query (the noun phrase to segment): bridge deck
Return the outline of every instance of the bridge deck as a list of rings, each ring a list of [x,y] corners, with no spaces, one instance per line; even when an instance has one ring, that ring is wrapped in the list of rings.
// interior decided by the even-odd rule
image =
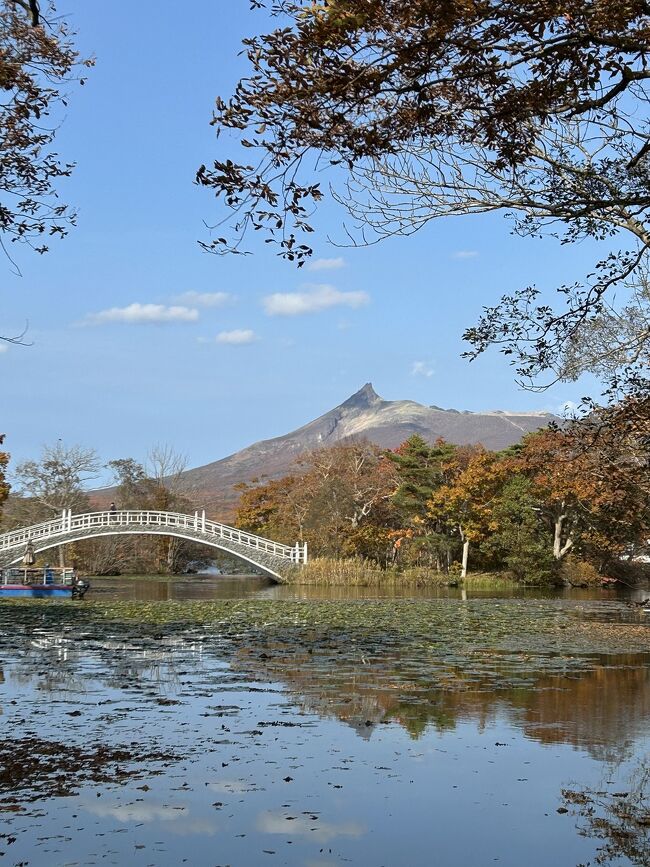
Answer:
[[[177,536],[218,547],[243,558],[276,575],[275,565],[286,564],[301,564],[307,561],[307,543],[300,543],[290,546],[217,522],[208,520],[203,512],[192,515],[154,510],[138,510],[102,511],[73,515],[69,509],[56,519],[5,533],[0,535],[0,558],[11,563],[17,553],[20,557],[30,542],[39,551],[57,544],[65,544],[94,536],[128,534],[156,534]]]

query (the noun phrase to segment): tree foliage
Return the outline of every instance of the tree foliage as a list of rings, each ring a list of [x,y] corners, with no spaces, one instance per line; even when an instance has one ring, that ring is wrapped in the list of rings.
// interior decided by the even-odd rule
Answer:
[[[6,479],[6,470],[9,460],[9,454],[3,451],[0,451],[0,517],[2,513],[2,506],[9,494],[10,487]],[[0,434],[0,447],[3,443],[5,438],[5,434]]]
[[[650,243],[650,122],[647,85],[650,78],[650,6],[643,0],[373,0],[275,0],[268,4],[278,21],[277,29],[243,41],[249,69],[229,99],[218,98],[213,122],[218,131],[233,130],[247,155],[217,160],[198,169],[197,180],[224,202],[227,226],[207,247],[218,252],[244,252],[248,230],[258,231],[286,257],[301,264],[313,252],[306,238],[313,229],[312,211],[323,196],[322,169],[333,167],[334,194],[356,220],[351,242],[369,242],[396,234],[409,234],[442,216],[502,211],[512,216],[516,232],[535,236],[550,231],[565,243],[626,233],[630,248],[603,258],[582,283],[560,287],[558,308],[541,303],[539,290],[531,285],[505,297],[466,333],[475,354],[496,343],[512,359],[522,380],[533,384],[542,372],[566,373],[564,357],[592,320],[603,316],[613,302],[611,289],[635,271]]]
[[[456,451],[455,447],[440,439],[432,446],[418,434],[411,436],[390,455],[391,460],[395,463],[399,481],[399,485],[393,497],[393,503],[398,512],[403,523],[412,526],[425,526],[429,515],[427,504],[436,490],[446,480],[449,470],[449,465]]]
[[[429,514],[449,522],[453,531],[457,531],[462,541],[478,542],[486,538],[492,528],[492,513],[505,476],[505,467],[496,454],[480,448],[470,459],[466,467],[455,474],[451,481],[439,486],[428,502]]]
[[[605,425],[602,438],[593,440],[592,422],[578,423],[565,431],[547,431],[525,437],[523,451],[513,465],[530,479],[540,503],[540,509],[553,533],[553,554],[558,561],[578,545],[582,550],[591,546],[603,553],[618,555],[635,539],[642,545],[650,536],[650,477],[647,451],[643,455],[637,442],[624,444],[616,435],[614,449],[610,449],[611,425]]]
[[[484,541],[483,550],[492,560],[503,565],[507,571],[518,581],[525,584],[540,584],[554,578],[556,563],[549,541],[548,527],[540,520],[542,501],[537,497],[533,484],[526,476],[516,474],[510,476],[503,486],[492,508],[490,519],[491,531]]]
[[[650,538],[650,452],[646,427],[629,430],[626,442],[618,435],[610,442],[614,419],[608,418],[599,431],[583,420],[560,430],[547,430],[527,436],[519,446],[497,454],[478,446],[455,446],[440,440],[432,445],[414,435],[391,453],[365,443],[344,444],[307,453],[296,464],[290,476],[244,487],[236,520],[238,526],[289,543],[306,540],[313,555],[355,556],[398,568],[418,566],[444,572],[462,558],[464,571],[468,559],[473,567],[504,570],[523,583],[530,583],[606,573],[626,558],[646,549]],[[630,405],[626,414],[640,422]]]
[[[75,222],[75,212],[59,200],[56,189],[58,180],[71,174],[73,164],[62,160],[52,148],[59,122],[59,110],[67,104],[66,88],[73,79],[84,80],[78,73],[79,68],[93,64],[90,60],[82,61],[74,47],[70,30],[50,3],[44,11],[36,0],[0,0],[0,133],[2,144],[0,151],[0,231],[6,240],[26,243],[39,253],[48,251],[46,238],[54,236],[63,237]]]
[[[119,509],[144,509],[185,512],[191,511],[193,507],[189,499],[181,493],[179,484],[180,478],[186,466],[186,457],[165,444],[156,444],[149,450],[146,467],[131,458],[115,459],[108,463],[117,483],[116,500]],[[175,573],[192,557],[187,555],[190,547],[186,542],[170,536],[147,539],[137,539],[131,545],[110,543],[111,549],[119,549],[121,562],[110,563],[110,557],[106,558],[109,569],[122,568],[136,568],[140,571],[162,573]]]
[[[314,553],[336,555],[365,552],[382,559],[390,545],[385,507],[396,486],[394,468],[381,449],[364,440],[311,451],[299,458],[291,475],[265,484],[249,486],[243,492],[236,520],[238,526],[285,542],[306,541]],[[369,526],[382,531],[368,533]]]

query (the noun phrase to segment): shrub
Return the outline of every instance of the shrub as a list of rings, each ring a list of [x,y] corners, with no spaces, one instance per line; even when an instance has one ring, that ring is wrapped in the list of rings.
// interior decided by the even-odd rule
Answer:
[[[590,563],[583,561],[572,555],[569,555],[563,560],[559,569],[559,576],[565,584],[578,587],[590,586],[602,583],[602,577],[596,568]]]

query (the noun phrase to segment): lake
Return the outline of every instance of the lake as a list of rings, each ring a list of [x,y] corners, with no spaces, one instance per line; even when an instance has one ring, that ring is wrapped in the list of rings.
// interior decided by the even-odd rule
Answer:
[[[0,681],[4,738],[0,747],[3,824],[0,847],[5,864],[268,865],[517,865],[647,864],[650,850],[647,790],[650,707],[650,615],[611,591],[572,591],[567,593],[475,594],[463,602],[455,590],[397,591],[273,586],[259,578],[93,579],[93,589],[84,602],[6,602],[0,605]]]

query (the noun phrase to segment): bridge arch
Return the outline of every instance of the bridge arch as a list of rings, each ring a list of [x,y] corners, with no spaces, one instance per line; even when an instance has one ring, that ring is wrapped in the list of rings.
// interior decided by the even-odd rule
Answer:
[[[94,512],[74,515],[68,509],[57,519],[6,533],[0,535],[0,566],[7,566],[20,562],[30,544],[36,554],[54,547],[98,537],[121,535],[160,535],[181,538],[223,551],[249,563],[277,581],[284,582],[288,569],[307,562],[307,548],[305,542],[289,546],[207,519],[204,512],[192,515],[150,510],[130,510]]]

